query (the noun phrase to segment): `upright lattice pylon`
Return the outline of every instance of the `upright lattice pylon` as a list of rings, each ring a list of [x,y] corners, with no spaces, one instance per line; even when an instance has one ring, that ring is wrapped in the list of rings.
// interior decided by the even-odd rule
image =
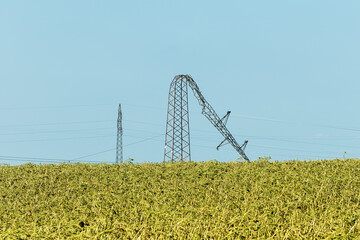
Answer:
[[[182,75],[177,75],[173,80],[170,86],[168,105],[166,133],[165,140],[165,144],[164,161],[186,161],[191,160],[190,149],[190,137],[189,120],[188,97],[188,86],[187,79]]]
[[[117,136],[116,153],[116,163],[122,163],[123,161],[123,150],[122,137],[123,133],[122,122],[122,115],[121,104],[119,104],[118,111],[117,129]]]

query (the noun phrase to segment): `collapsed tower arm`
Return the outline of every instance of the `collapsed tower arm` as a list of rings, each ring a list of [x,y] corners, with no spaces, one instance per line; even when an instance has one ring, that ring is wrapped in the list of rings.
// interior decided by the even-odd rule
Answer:
[[[224,140],[218,147],[221,146],[224,141],[227,141],[231,144],[240,155],[248,162],[250,162],[244,151],[245,146],[246,147],[247,142],[246,140],[242,146],[240,146],[227,128],[224,121],[220,118],[212,107],[206,100],[202,94],[198,86],[191,76],[187,75],[179,75],[176,77],[182,78],[186,78],[186,79],[188,83],[199,103],[202,107],[202,113],[215,127],[225,138]],[[230,113],[228,112],[227,116]]]

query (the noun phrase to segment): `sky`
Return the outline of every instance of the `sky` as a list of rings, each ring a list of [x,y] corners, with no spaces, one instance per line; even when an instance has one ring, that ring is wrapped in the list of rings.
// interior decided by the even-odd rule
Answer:
[[[358,110],[360,82],[360,2],[355,0],[251,1],[159,1],[97,1],[91,0],[35,1],[0,1],[0,164],[8,164],[74,162],[115,163],[117,104],[122,103],[124,135],[124,160],[133,158],[135,163],[163,161],[166,116],[169,87],[172,80],[177,74],[190,74],[199,86],[204,96],[221,117],[230,109],[231,113],[227,127],[240,144],[246,139],[250,141],[245,151],[250,160],[271,156],[271,160],[307,160],[360,157],[360,114]],[[192,161],[204,161],[215,159],[222,161],[234,161],[240,156],[229,144],[217,151],[216,147],[223,138],[202,114],[195,97],[190,95],[189,100]]]

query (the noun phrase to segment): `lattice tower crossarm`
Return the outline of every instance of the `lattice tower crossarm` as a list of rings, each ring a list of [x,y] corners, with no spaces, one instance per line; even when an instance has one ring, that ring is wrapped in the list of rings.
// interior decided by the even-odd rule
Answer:
[[[179,95],[177,95],[172,92],[176,92],[176,83],[181,82],[182,88],[186,88],[186,105],[188,100],[187,93],[186,83],[188,83],[200,105],[202,106],[202,113],[215,127],[224,137],[224,140],[231,144],[240,155],[248,162],[250,162],[243,149],[246,147],[247,142],[246,140],[242,146],[240,146],[225,125],[228,117],[222,119],[220,118],[210,104],[206,100],[202,94],[198,86],[191,76],[187,75],[176,75],[171,85],[170,89],[169,98],[168,117],[166,134],[165,147],[165,155],[164,160],[169,159],[171,155],[170,152],[175,152],[179,155],[182,155],[182,148],[179,148],[180,144],[179,143],[175,144],[174,138],[175,137],[171,138],[171,133],[175,132],[182,132],[184,129],[179,129],[181,125],[177,124],[175,128],[171,124],[178,115],[172,114],[170,113],[172,112],[176,113],[182,110],[174,109],[179,105],[175,102],[181,102],[182,100],[175,97]],[[189,122],[187,121],[187,127],[186,131],[188,138],[187,142],[184,144],[188,144],[189,154],[190,156],[190,143]],[[186,107],[187,111],[186,110],[187,120],[188,118],[188,107]],[[181,118],[178,117],[177,121],[184,117],[180,114]],[[177,138],[177,141],[181,140],[183,138]],[[185,108],[182,104],[180,108]],[[170,103],[174,101],[174,104]],[[219,146],[224,142],[223,141]]]

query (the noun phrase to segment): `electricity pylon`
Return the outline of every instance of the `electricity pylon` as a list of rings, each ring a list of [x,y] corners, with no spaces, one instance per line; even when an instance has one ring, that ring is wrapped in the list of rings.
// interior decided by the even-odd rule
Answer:
[[[250,162],[244,151],[245,148],[248,142],[247,140],[240,146],[227,128],[226,125],[230,112],[229,110],[223,118],[220,118],[211,105],[206,100],[202,94],[198,86],[191,76],[187,75],[176,75],[170,86],[168,105],[167,124],[166,128],[165,145],[164,161],[182,161],[191,160],[190,151],[190,138],[189,121],[188,98],[188,85],[190,86],[199,104],[202,108],[202,113],[224,137],[224,140],[216,147],[218,148],[227,143],[231,144],[244,160]]]
[[[122,138],[123,134],[122,121],[122,115],[121,104],[119,104],[118,111],[117,129],[117,137],[116,154],[116,163],[122,163],[123,161],[123,147]]]

